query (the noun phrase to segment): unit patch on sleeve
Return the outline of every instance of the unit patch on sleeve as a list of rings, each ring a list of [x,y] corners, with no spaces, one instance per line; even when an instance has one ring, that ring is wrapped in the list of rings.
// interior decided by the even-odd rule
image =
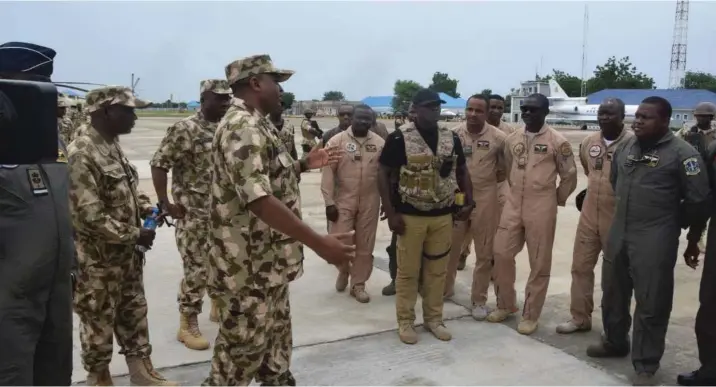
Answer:
[[[685,167],[685,172],[687,176],[694,176],[699,174],[700,172],[700,166],[698,160],[694,157],[690,157],[683,161],[684,169]]]
[[[589,156],[593,158],[599,157],[602,153],[602,149],[600,145],[592,145],[589,149]]]
[[[568,143],[570,142],[564,142],[560,147],[560,152],[563,157],[568,157],[572,156],[572,149],[571,144]],[[590,148],[590,152],[591,154],[591,150]]]
[[[516,156],[520,156],[524,154],[525,150],[525,145],[521,142],[514,145],[513,150],[513,152]]]

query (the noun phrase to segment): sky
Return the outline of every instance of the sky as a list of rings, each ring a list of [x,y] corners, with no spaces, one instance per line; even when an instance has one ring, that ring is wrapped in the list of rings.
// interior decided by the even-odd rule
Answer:
[[[458,90],[464,97],[488,88],[503,95],[537,73],[548,74],[553,68],[581,76],[585,3],[589,10],[587,42],[587,74],[611,56],[629,56],[637,68],[654,78],[659,88],[668,86],[670,58],[676,1],[475,1],[471,2],[377,1],[264,1],[204,2],[98,1],[77,2],[0,2],[0,37],[5,41],[25,41],[47,46],[57,50],[53,80],[123,85],[129,86],[133,72],[140,80],[136,90],[140,96],[158,102],[167,100],[182,101],[198,99],[200,79],[224,78],[224,66],[236,59],[257,54],[270,54],[276,66],[297,72],[283,87],[301,100],[321,99],[325,91],[341,90],[348,100],[360,100],[368,96],[392,95],[393,85],[397,79],[410,79],[427,86],[436,70],[459,80]],[[690,2],[687,69],[716,73],[716,1]]]

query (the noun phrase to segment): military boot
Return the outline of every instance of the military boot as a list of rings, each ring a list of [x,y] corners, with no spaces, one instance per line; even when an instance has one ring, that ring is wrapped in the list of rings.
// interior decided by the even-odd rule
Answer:
[[[364,285],[354,285],[350,291],[350,295],[354,297],[357,301],[363,303],[367,303],[370,301],[370,297],[368,293],[366,292],[365,287]]]
[[[433,334],[436,338],[442,341],[451,341],[452,337],[451,333],[447,329],[443,322],[428,322],[424,324],[424,328],[429,332]]]
[[[211,298],[211,307],[209,319],[212,322],[218,323],[220,319],[219,316],[219,312],[218,307],[215,300]]]
[[[464,270],[466,266],[467,254],[463,253],[464,254],[461,254],[459,262],[457,269],[458,271],[462,271]]]
[[[417,333],[412,323],[399,323],[399,327],[398,331],[399,337],[402,342],[406,344],[413,344],[417,343],[418,339]]]
[[[177,340],[183,343],[187,348],[195,350],[205,350],[209,348],[209,343],[203,336],[198,327],[197,315],[194,314],[190,315],[180,314],[180,326],[177,335]]]
[[[336,280],[335,287],[336,291],[341,292],[345,291],[348,285],[349,281],[349,273],[347,272],[339,272],[339,273]]]
[[[127,357],[126,360],[128,366],[131,385],[148,386],[178,386],[177,382],[172,382],[167,380],[155,370],[152,364],[151,359],[138,357]]]
[[[389,284],[382,289],[382,295],[387,296],[392,296],[396,294],[395,281],[396,280],[392,280]]]
[[[518,310],[519,309],[515,308],[511,310],[505,309],[497,309],[490,313],[487,317],[487,321],[495,323],[497,323],[501,322],[505,320],[518,311]]]
[[[108,367],[103,367],[100,371],[94,372],[89,372],[87,377],[86,384],[88,386],[114,386],[112,378]]]

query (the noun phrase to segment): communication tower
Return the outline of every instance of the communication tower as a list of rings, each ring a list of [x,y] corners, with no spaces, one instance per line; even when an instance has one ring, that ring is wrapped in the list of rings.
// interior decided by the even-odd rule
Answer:
[[[587,47],[588,25],[589,21],[588,12],[588,5],[585,5],[584,17],[583,28],[583,43],[582,47],[583,51],[582,60],[582,67],[581,76],[582,80],[580,97],[586,97],[586,87],[587,77],[586,73],[587,57]]]
[[[670,69],[669,84],[669,88],[676,89],[684,87],[684,80],[686,68],[687,52],[689,0],[677,0],[672,47],[671,52]]]

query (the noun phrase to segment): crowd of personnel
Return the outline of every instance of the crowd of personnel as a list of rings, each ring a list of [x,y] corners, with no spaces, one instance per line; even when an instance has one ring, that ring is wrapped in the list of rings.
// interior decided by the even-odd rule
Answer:
[[[577,187],[578,171],[572,147],[564,135],[545,124],[550,104],[543,94],[531,94],[520,107],[524,128],[514,128],[501,121],[505,100],[497,95],[468,97],[464,122],[451,129],[439,123],[442,101],[437,93],[424,88],[414,95],[409,111],[396,119],[396,129],[389,133],[369,105],[343,106],[338,110],[338,126],[323,133],[309,111],[300,126],[302,156],[297,153],[293,127],[283,116],[281,84],[295,73],[275,68],[268,54],[239,59],[225,66],[225,78],[200,82],[201,110],[169,127],[150,163],[160,220],[176,219],[176,243],[182,259],[184,273],[177,296],[179,315],[177,339],[190,349],[205,350],[211,346],[197,325],[205,293],[212,299],[210,319],[219,324],[209,374],[203,385],[297,385],[291,372],[292,334],[289,284],[303,275],[304,246],[337,268],[335,288],[366,304],[371,300],[365,286],[371,275],[377,223],[385,218],[393,235],[388,251],[391,280],[382,293],[396,296],[397,335],[406,344],[417,343],[415,305],[420,294],[425,329],[444,342],[453,338],[443,320],[443,301],[454,296],[456,272],[464,269],[472,247],[475,257],[471,294],[473,319],[499,323],[520,312],[518,332],[528,336],[536,331],[549,286],[557,213]],[[73,307],[80,320],[81,357],[89,385],[113,385],[109,368],[115,337],[128,366],[132,385],[177,385],[157,372],[152,365],[143,279],[144,254],[153,244],[156,233],[141,223],[158,209],[139,188],[137,171],[124,154],[118,138],[131,132],[136,120],[135,109],[149,106],[124,86],[106,86],[87,92],[85,109],[68,116],[58,102],[58,157],[31,165],[0,165],[3,254],[0,288],[0,325],[4,347],[0,354],[0,385],[70,385]],[[673,297],[675,264],[681,231],[688,228],[685,264],[696,269],[702,249],[698,245],[714,208],[712,193],[716,147],[710,127],[716,107],[703,103],[696,108],[697,126],[674,135],[668,127],[672,106],[660,97],[649,97],[640,104],[631,130],[624,126],[624,103],[617,99],[605,99],[598,111],[600,130],[584,138],[577,156],[588,179],[587,189],[576,196],[580,215],[573,252],[570,320],[556,327],[559,334],[591,331],[595,267],[602,252],[602,340],[586,349],[590,357],[624,357],[631,354],[636,385],[652,385],[663,353]],[[716,385],[716,290],[713,286],[716,232],[709,228],[696,329],[702,368],[678,378],[682,385]],[[0,46],[0,77],[49,82],[55,53],[51,48],[13,41]],[[300,173],[320,169],[328,233],[319,234],[301,220]],[[515,295],[516,257],[526,244],[530,270],[521,311]],[[491,282],[498,306],[493,310],[486,305]],[[632,292],[637,304],[630,341]],[[173,176],[169,195],[168,172]]]

